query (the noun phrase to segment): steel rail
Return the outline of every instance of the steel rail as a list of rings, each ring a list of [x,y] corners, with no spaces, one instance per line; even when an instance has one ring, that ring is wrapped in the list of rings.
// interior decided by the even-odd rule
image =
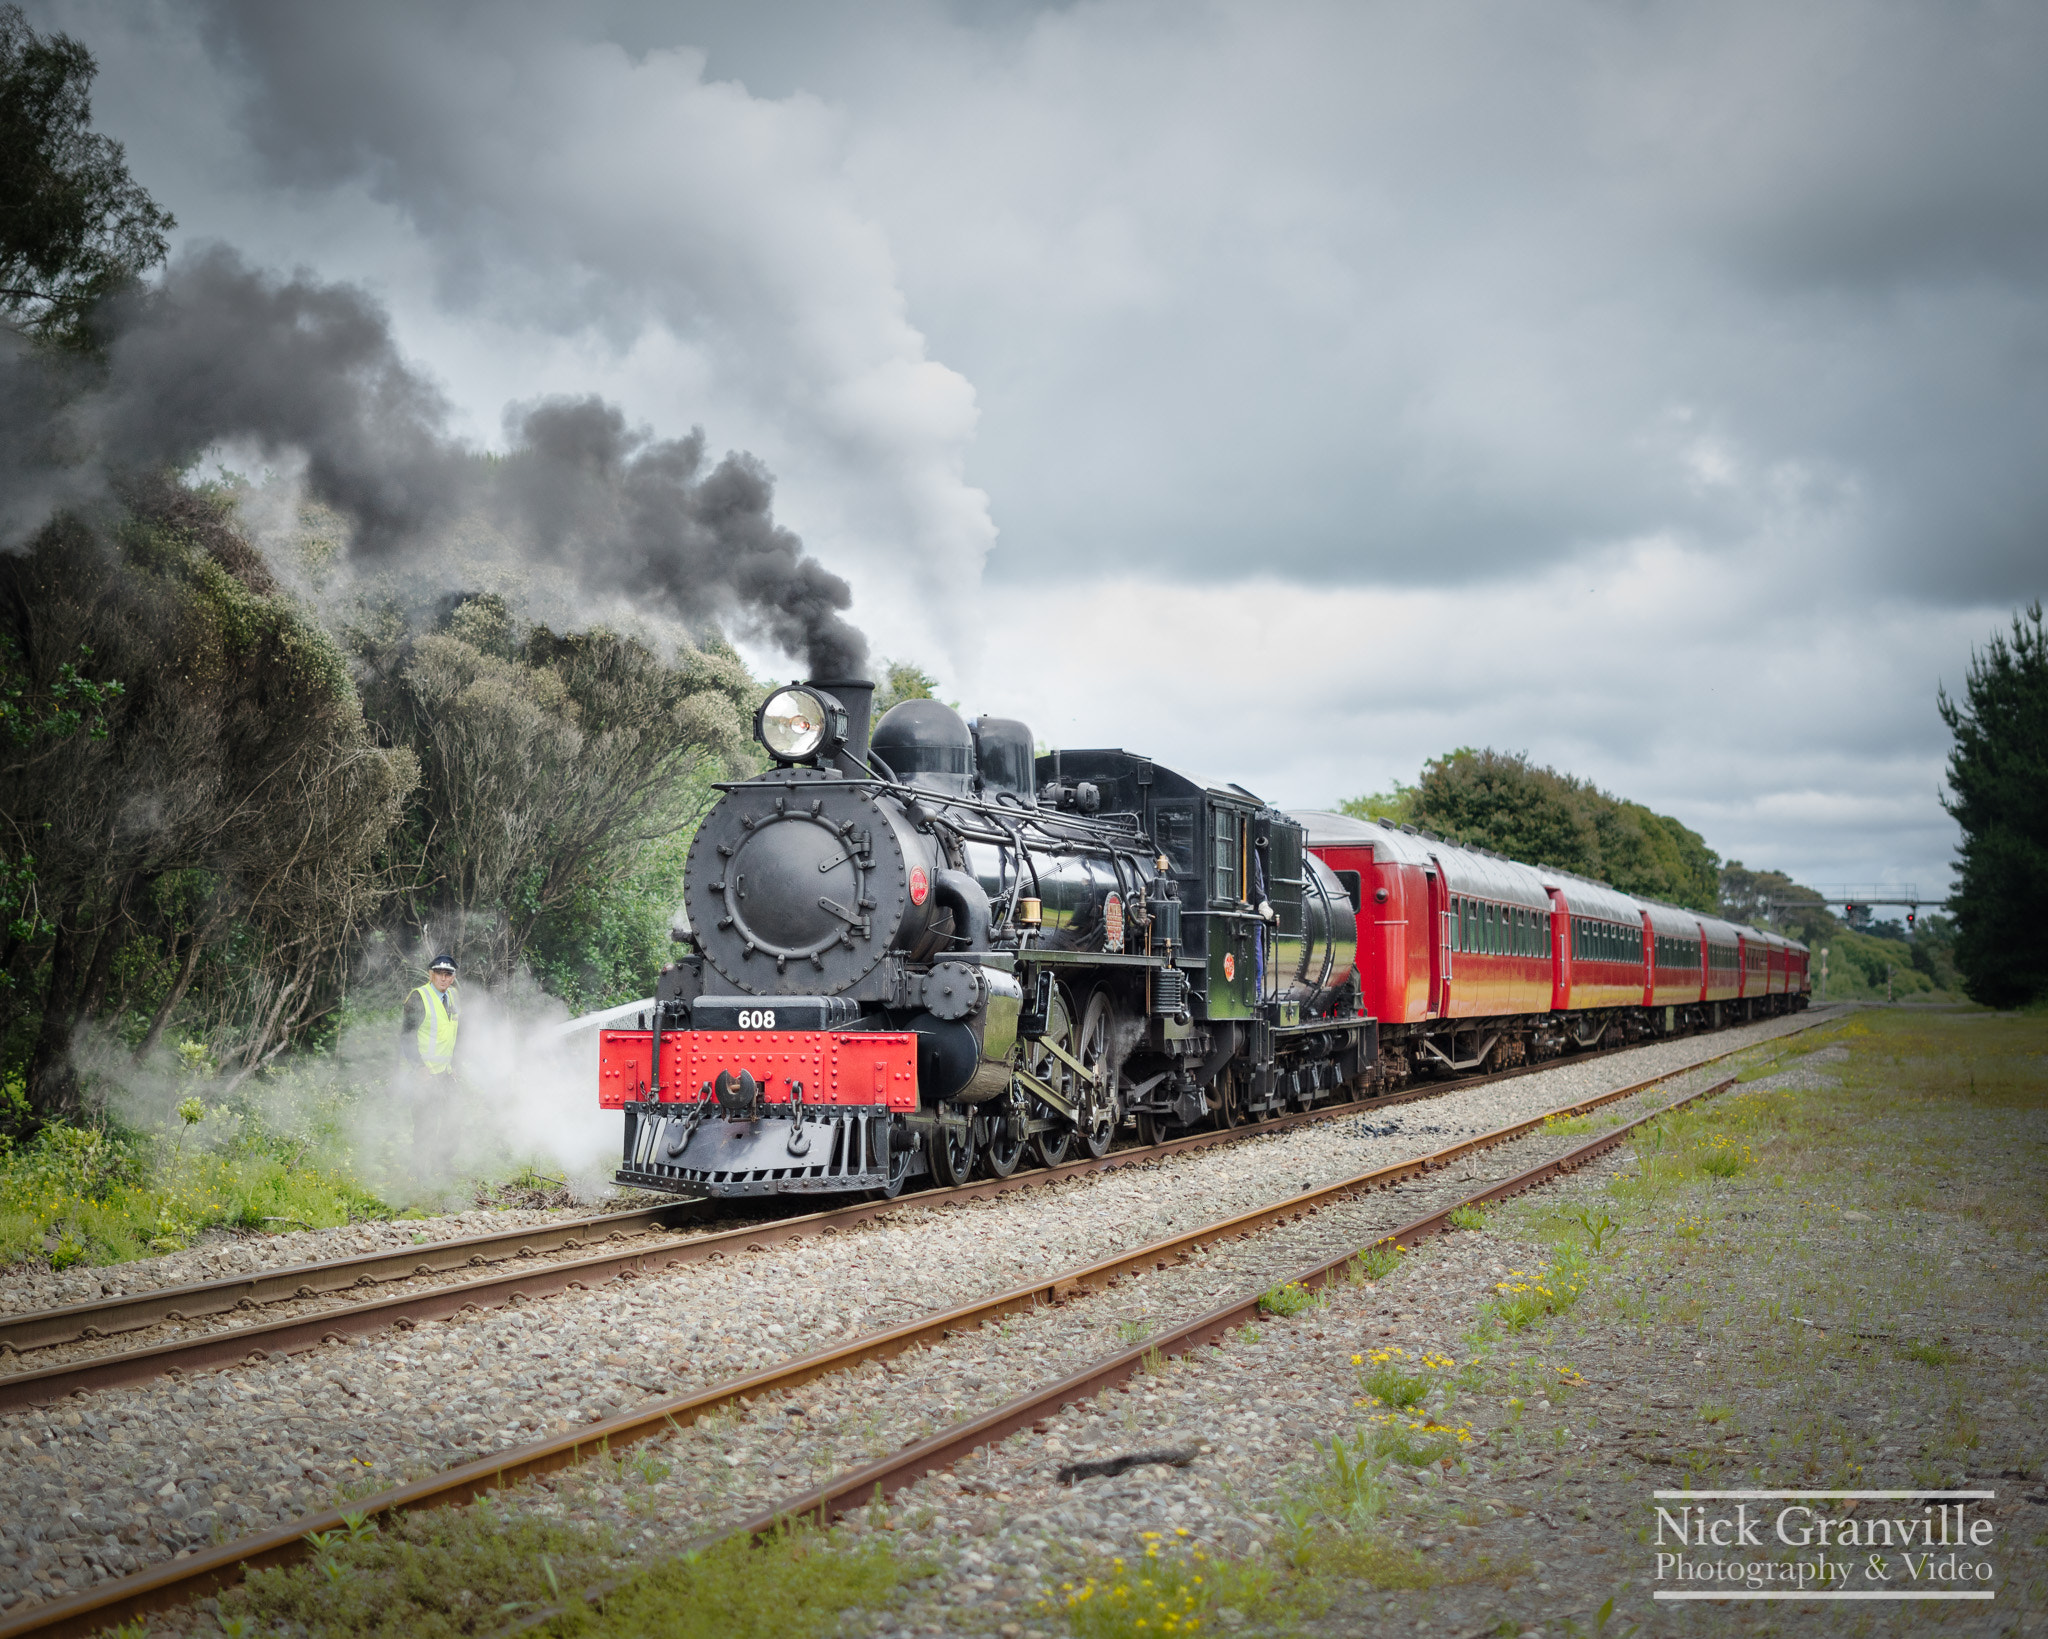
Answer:
[[[43,1348],[294,1301],[362,1291],[389,1284],[579,1247],[598,1233],[615,1240],[706,1215],[715,1204],[700,1199],[289,1267],[0,1318],[0,1360]],[[0,1410],[54,1399],[77,1390],[144,1381],[167,1373],[237,1363],[253,1353],[296,1352],[326,1339],[449,1312],[435,1300],[455,1287],[371,1303],[348,1303],[286,1321],[248,1324],[35,1371],[0,1372]],[[1153,1158],[1212,1148],[1345,1116],[1440,1097],[1564,1066],[1546,1061],[1317,1107],[1233,1128],[1211,1130],[1017,1174],[779,1220],[771,1219],[692,1239],[714,1249],[734,1240],[774,1241],[861,1224],[882,1213],[916,1205],[939,1206],[1133,1165]],[[495,1298],[503,1281],[470,1281],[459,1290]],[[1573,1057],[1577,1064],[1635,1049],[1619,1046]],[[1689,1070],[1750,1049],[1744,1047],[1698,1061]],[[576,1267],[612,1278],[602,1261]],[[347,1322],[310,1330],[316,1318]],[[558,1291],[580,1276],[540,1288]],[[1634,1092],[1668,1076],[1636,1084]],[[368,1325],[349,1320],[373,1315]]]
[[[636,1235],[700,1213],[707,1202],[680,1200],[654,1207],[541,1224],[158,1289],[40,1311],[0,1315],[0,1355],[10,1350],[18,1353],[277,1303],[326,1295],[556,1251],[577,1249],[591,1240]]]
[[[1546,1121],[1587,1113],[1702,1066],[1695,1064],[1466,1139],[1432,1154],[1401,1161],[1115,1255],[1085,1268],[1055,1275],[686,1395],[649,1403],[558,1437],[516,1448],[357,1501],[354,1518],[458,1504],[528,1477],[568,1467],[591,1455],[683,1428],[714,1410],[886,1358],[1003,1316],[1059,1303],[1133,1272],[1162,1266],[1223,1238],[1247,1239],[1260,1230],[1307,1217],[1350,1197],[1387,1188],[1540,1130]],[[340,1510],[329,1510],[259,1534],[175,1559],[0,1621],[0,1639],[35,1635],[80,1636],[232,1586],[248,1571],[294,1561],[308,1553],[308,1535],[347,1527]],[[923,1454],[959,1447],[959,1455],[1049,1413],[1041,1408],[1018,1422],[1003,1422],[1019,1401],[821,1489],[820,1496],[872,1495],[877,1473],[902,1471],[897,1487],[932,1469]],[[1172,1342],[1175,1353],[1211,1340],[1257,1307],[1256,1295],[1033,1396],[1030,1403],[1052,1409],[1049,1396],[1081,1397],[1077,1384],[1130,1375],[1149,1349]],[[1615,1145],[1636,1127],[1734,1083],[1733,1078],[1648,1114],[1525,1174],[1551,1176]],[[719,1538],[767,1529],[776,1521],[827,1506],[807,1496],[720,1532]],[[1369,1243],[1414,1234],[1417,1226],[1447,1219],[1454,1205]],[[1348,1253],[1297,1279],[1326,1279],[1356,1254]],[[1525,1185],[1517,1178],[1472,1198],[1487,1199]],[[958,1442],[978,1430],[973,1445]]]

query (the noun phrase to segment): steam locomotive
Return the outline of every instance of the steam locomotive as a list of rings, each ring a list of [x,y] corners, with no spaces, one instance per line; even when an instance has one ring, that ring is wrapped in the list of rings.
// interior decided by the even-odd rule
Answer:
[[[642,1028],[601,1033],[599,1103],[626,1114],[622,1185],[715,1197],[870,1191],[888,1198],[923,1176],[944,1186],[1104,1151],[1127,1129],[1149,1145],[1174,1128],[1225,1126],[1373,1092],[1413,1074],[1487,1067],[1804,1004],[1802,947],[1387,826],[1276,810],[1239,785],[1204,782],[1122,749],[1035,753],[1027,725],[912,699],[871,725],[871,682],[796,683],[767,697],[754,727],[775,766],[725,787],[686,856],[680,959],[664,970]]]

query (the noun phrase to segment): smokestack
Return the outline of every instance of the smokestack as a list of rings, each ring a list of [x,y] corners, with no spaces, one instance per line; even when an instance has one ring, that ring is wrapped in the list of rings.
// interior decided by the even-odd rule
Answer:
[[[847,736],[841,755],[849,773],[865,776],[870,740],[874,682],[865,680],[825,681],[813,679],[811,685],[837,699],[847,712]]]

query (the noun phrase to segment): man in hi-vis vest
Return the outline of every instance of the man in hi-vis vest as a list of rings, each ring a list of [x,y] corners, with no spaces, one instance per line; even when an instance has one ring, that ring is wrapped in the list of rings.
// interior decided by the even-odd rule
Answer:
[[[430,964],[429,981],[407,996],[401,1028],[401,1055],[409,1074],[416,1162],[424,1172],[439,1170],[452,1159],[457,1125],[452,1074],[458,1034],[458,999],[453,989],[457,965],[450,954],[442,953]]]

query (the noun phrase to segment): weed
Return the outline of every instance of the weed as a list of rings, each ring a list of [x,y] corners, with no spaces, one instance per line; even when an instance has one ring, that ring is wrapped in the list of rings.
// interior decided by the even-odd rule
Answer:
[[[734,1540],[655,1566],[603,1598],[593,1612],[572,1598],[570,1610],[550,1624],[549,1632],[586,1639],[640,1639],[655,1633],[671,1639],[807,1639],[842,1632],[849,1613],[879,1610],[890,1602],[904,1582],[932,1574],[926,1562],[902,1563],[887,1542],[852,1543],[808,1529],[787,1527],[755,1546]]]
[[[1319,1291],[1311,1291],[1297,1282],[1289,1282],[1283,1285],[1271,1288],[1262,1293],[1258,1300],[1258,1307],[1262,1312],[1282,1317],[1292,1317],[1321,1306],[1327,1301],[1326,1295]]]
[[[1608,1239],[1619,1234],[1620,1226],[1609,1214],[1603,1211],[1596,1222],[1589,1209],[1579,1209],[1572,1218],[1580,1227],[1586,1236],[1591,1254],[1597,1256],[1601,1254]]]
[[[1510,1270],[1506,1279],[1495,1284],[1499,1297],[1485,1306],[1489,1315],[1508,1331],[1522,1331],[1538,1319],[1567,1310],[1585,1290],[1587,1280],[1582,1264],[1564,1256],[1531,1272]]]
[[[1213,1557],[1198,1548],[1186,1554],[1162,1553],[1159,1533],[1146,1533],[1146,1549],[1134,1565],[1119,1556],[1064,1581],[1039,1602],[1041,1615],[1063,1618],[1076,1639],[1136,1639],[1139,1635],[1183,1634],[1250,1625],[1257,1632],[1290,1622],[1295,1614],[1279,1593],[1277,1573],[1256,1563]]]
[[[1406,1250],[1396,1242],[1381,1242],[1358,1253],[1345,1266],[1347,1277],[1353,1285],[1383,1280],[1396,1271]]]
[[[1332,1439],[1327,1449],[1318,1442],[1315,1448],[1322,1459],[1322,1469],[1315,1481],[1311,1496],[1322,1515],[1342,1530],[1357,1531],[1371,1526],[1384,1514],[1391,1492],[1385,1477],[1385,1459],[1375,1454],[1373,1437],[1361,1428],[1349,1444],[1340,1436]]]
[[[1456,1370],[1455,1360],[1428,1350],[1414,1357],[1398,1345],[1374,1349],[1369,1356],[1353,1355],[1352,1364],[1361,1368],[1359,1376],[1360,1389],[1372,1404],[1398,1410],[1411,1407],[1426,1399],[1439,1381],[1437,1374]]]
[[[1163,1375],[1167,1369],[1167,1359],[1156,1346],[1147,1350],[1141,1358],[1141,1367],[1147,1374],[1155,1377]]]
[[[1733,1178],[1754,1165],[1754,1155],[1749,1146],[1724,1133],[1712,1133],[1693,1158],[1693,1166],[1700,1174],[1722,1178]]]
[[[48,1255],[56,1267],[117,1262],[185,1247],[201,1229],[217,1226],[260,1228],[268,1221],[287,1219],[316,1227],[333,1227],[386,1210],[341,1170],[323,1171],[297,1159],[304,1151],[271,1133],[255,1116],[187,1099],[174,1110],[175,1132],[150,1133],[52,1122],[25,1145],[0,1141],[0,1263]],[[188,1150],[187,1134],[204,1137],[210,1147]]]
[[[1957,1351],[1944,1344],[1913,1341],[1898,1345],[1898,1352],[1905,1357],[1933,1367],[1945,1367],[1953,1364],[1960,1358]]]
[[[1482,1209],[1468,1204],[1457,1207],[1450,1215],[1449,1222],[1454,1229],[1472,1231],[1482,1231],[1488,1226],[1488,1214]]]
[[[1118,1342],[1126,1347],[1132,1347],[1146,1339],[1153,1332],[1153,1323],[1147,1319],[1127,1319],[1117,1323],[1116,1334]]]
[[[1581,1628],[1576,1621],[1568,1617],[1563,1620],[1563,1628],[1567,1639],[1602,1639],[1614,1614],[1614,1598],[1610,1596],[1596,1614],[1593,1626],[1590,1630]],[[1615,1639],[1628,1639],[1640,1630],[1640,1624],[1629,1622],[1616,1631]]]
[[[1726,1421],[1733,1415],[1733,1408],[1723,1402],[1709,1401],[1701,1404],[1697,1414],[1700,1421],[1716,1424]]]

